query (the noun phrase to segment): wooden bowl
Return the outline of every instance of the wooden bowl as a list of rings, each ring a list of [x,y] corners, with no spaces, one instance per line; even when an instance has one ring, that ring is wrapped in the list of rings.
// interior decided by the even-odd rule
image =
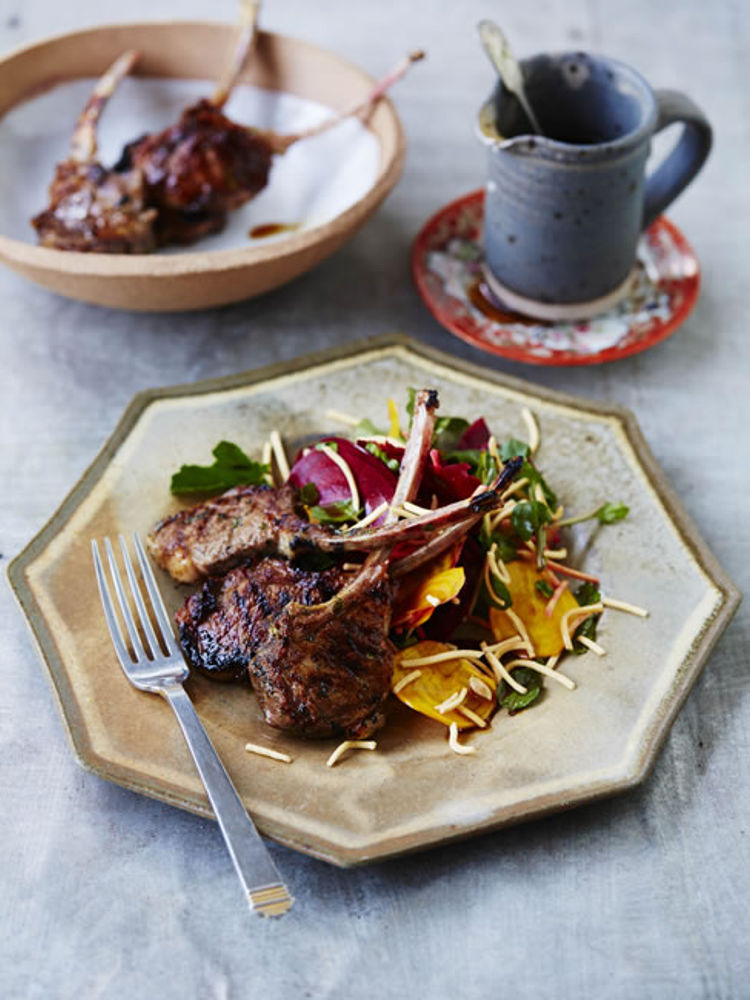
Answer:
[[[28,236],[0,234],[0,259],[22,275],[62,295],[105,306],[124,309],[172,311],[198,309],[245,299],[279,286],[316,265],[342,245],[363,224],[398,180],[403,166],[405,145],[402,127],[390,100],[381,100],[366,124],[379,145],[372,184],[349,205],[331,218],[271,242],[250,243],[227,249],[203,249],[201,244],[180,251],[143,255],[100,254],[60,251],[34,245],[35,234],[29,224]],[[19,106],[64,83],[99,76],[115,57],[129,48],[141,52],[135,73],[141,77],[193,80],[216,79],[234,45],[234,26],[196,21],[106,26],[63,35],[16,50],[0,61],[0,116],[26,114]],[[239,82],[313,101],[338,112],[365,96],[373,83],[371,76],[319,47],[263,31],[258,37],[255,53]],[[28,172],[7,152],[7,141],[3,147],[6,194],[23,183]],[[44,164],[46,184],[52,176],[55,163]],[[70,129],[81,107],[70,107]],[[116,107],[110,105],[105,116],[116,116]],[[42,192],[38,211],[45,206]],[[274,170],[268,187],[274,185]]]

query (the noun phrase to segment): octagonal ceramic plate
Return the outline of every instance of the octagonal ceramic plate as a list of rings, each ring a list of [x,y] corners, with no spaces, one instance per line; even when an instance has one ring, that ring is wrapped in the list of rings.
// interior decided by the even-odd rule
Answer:
[[[578,563],[599,575],[612,595],[650,608],[647,620],[607,610],[599,630],[606,657],[589,654],[566,661],[565,670],[579,685],[573,693],[554,685],[537,708],[513,717],[497,716],[490,731],[470,737],[478,754],[458,757],[448,748],[444,727],[393,704],[376,753],[354,754],[330,770],[325,764],[333,743],[299,741],[266,728],[250,691],[196,677],[188,683],[196,706],[247,806],[264,833],[292,847],[342,865],[362,863],[491,829],[625,789],[645,777],[670,725],[712,647],[736,607],[740,597],[681,510],[628,412],[568,397],[479,369],[400,338],[391,337],[236,377],[143,393],[136,397],[98,457],[52,519],[10,567],[11,582],[38,641],[70,740],[80,764],[105,778],[195,812],[210,815],[209,805],[167,704],[132,689],[118,668],[100,610],[90,558],[90,538],[145,531],[178,503],[168,493],[169,473],[185,461],[203,461],[218,440],[229,437],[252,453],[275,427],[291,447],[311,434],[339,430],[325,414],[330,409],[382,418],[387,394],[403,400],[408,386],[429,385],[440,390],[443,412],[485,417],[497,435],[523,437],[521,406],[532,408],[543,432],[539,462],[570,511],[582,511],[606,499],[625,500],[632,510],[628,520],[599,531],[579,525],[574,541]],[[288,766],[245,753],[247,740],[285,750],[295,759]],[[175,609],[187,591],[162,578],[167,602]]]

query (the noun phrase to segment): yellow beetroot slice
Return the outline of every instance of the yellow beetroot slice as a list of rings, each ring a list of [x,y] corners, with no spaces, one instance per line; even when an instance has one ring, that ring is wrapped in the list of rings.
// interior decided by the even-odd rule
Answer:
[[[520,560],[507,563],[506,568],[510,576],[510,582],[506,584],[512,599],[511,611],[523,622],[533,645],[536,656],[547,657],[559,654],[564,649],[560,625],[564,613],[579,606],[568,588],[564,590],[555,604],[551,616],[545,613],[551,598],[542,595],[536,588],[536,582],[545,579],[532,564]],[[494,638],[498,641],[509,638],[519,631],[511,616],[501,609],[493,606],[490,610],[489,618]]]
[[[412,709],[449,727],[454,722],[460,730],[477,727],[478,723],[456,708],[441,713],[437,707],[465,689],[466,693],[460,705],[486,722],[496,709],[496,682],[493,678],[465,658],[459,656],[428,664],[418,663],[425,658],[456,651],[456,647],[447,643],[425,640],[396,653],[392,686],[397,698]],[[472,686],[472,678],[476,688],[489,690],[491,698],[482,697]],[[420,673],[401,688],[400,682],[416,671]]]

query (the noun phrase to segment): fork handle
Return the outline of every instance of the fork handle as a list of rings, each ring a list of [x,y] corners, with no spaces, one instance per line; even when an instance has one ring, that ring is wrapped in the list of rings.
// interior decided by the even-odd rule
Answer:
[[[253,906],[253,894],[266,887],[283,886],[282,879],[205,730],[186,691],[180,682],[164,684],[160,690],[173,709],[204,785],[233,863],[250,905]]]

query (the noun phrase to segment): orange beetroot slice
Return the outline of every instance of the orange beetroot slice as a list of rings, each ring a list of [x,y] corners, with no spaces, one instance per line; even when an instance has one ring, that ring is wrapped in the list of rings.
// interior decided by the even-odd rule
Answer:
[[[463,587],[466,579],[463,567],[455,566],[460,550],[460,546],[442,554],[402,579],[393,606],[392,627],[411,629],[423,624],[431,617],[437,607],[457,598]]]

